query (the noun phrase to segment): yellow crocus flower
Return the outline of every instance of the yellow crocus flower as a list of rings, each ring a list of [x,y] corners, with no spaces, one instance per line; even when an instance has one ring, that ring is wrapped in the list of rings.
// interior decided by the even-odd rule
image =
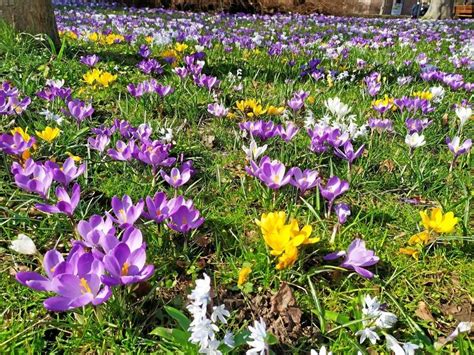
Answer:
[[[109,85],[117,79],[117,75],[112,75],[112,74],[108,72],[105,72],[101,74],[96,80],[98,83],[105,87],[109,87]]]
[[[455,226],[458,222],[458,218],[454,217],[454,213],[452,212],[443,213],[441,208],[435,208],[430,211],[420,211],[420,214],[422,221],[423,226],[429,231],[432,230],[438,233],[449,233],[454,230]],[[429,216],[428,212],[430,212]]]
[[[94,69],[90,71],[83,75],[83,79],[87,84],[92,85],[93,85],[95,81],[97,81],[102,74],[103,73],[101,70],[97,69]]]
[[[277,270],[281,270],[292,266],[296,261],[298,257],[298,250],[295,246],[289,245],[287,249],[285,249],[285,251],[278,259],[279,263],[275,266]]]
[[[184,52],[188,47],[188,45],[184,43],[176,43],[175,46],[175,50],[178,52]]]
[[[429,232],[425,230],[421,232],[416,234],[411,237],[410,238],[408,242],[409,245],[424,245],[428,244],[431,238]]]
[[[239,287],[246,283],[248,279],[248,277],[252,270],[250,267],[244,267],[240,269],[238,277],[238,283],[237,283]]]
[[[57,138],[60,132],[59,128],[52,128],[48,126],[42,131],[41,132],[37,131],[36,130],[36,135],[42,139],[50,143],[55,139]]]
[[[268,115],[274,116],[281,115],[285,109],[285,107],[278,107],[270,105],[271,106],[268,106],[266,110]]]

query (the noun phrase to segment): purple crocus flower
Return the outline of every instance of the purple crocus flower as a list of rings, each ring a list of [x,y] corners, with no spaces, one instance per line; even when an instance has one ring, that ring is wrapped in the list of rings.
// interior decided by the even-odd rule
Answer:
[[[208,103],[207,111],[211,114],[216,117],[225,117],[228,113],[228,109],[226,109],[224,105],[216,102],[217,103],[209,104]]]
[[[342,267],[348,269],[353,270],[363,277],[371,279],[375,275],[366,269],[364,268],[366,267],[374,265],[379,261],[379,257],[375,255],[374,251],[366,249],[364,240],[359,239],[355,239],[350,245],[347,252],[343,251],[328,254],[324,258],[324,260],[334,260],[340,257],[345,257],[344,261],[339,265]]]
[[[16,277],[17,281],[26,286],[35,290],[40,291],[52,291],[52,280],[58,275],[64,273],[68,270],[68,265],[65,261],[61,253],[54,249],[53,249],[46,252],[43,259],[43,268],[46,274],[46,277],[36,272],[17,272]]]
[[[464,154],[470,150],[472,146],[472,140],[470,139],[465,140],[461,145],[460,136],[456,136],[451,140],[450,136],[446,138],[446,143],[448,146],[449,150],[453,153],[456,158],[460,155]]]
[[[389,119],[383,119],[371,118],[368,120],[368,124],[371,129],[379,132],[386,131],[390,132],[393,131],[393,122]]]
[[[166,194],[163,192],[157,192],[153,198],[148,195],[145,199],[147,211],[142,213],[144,217],[150,220],[154,220],[155,222],[160,223],[169,217],[170,211]]]
[[[377,72],[373,72],[368,76],[364,78],[364,81],[367,87],[367,92],[368,92],[370,96],[376,96],[379,91],[380,91],[381,87],[380,78],[380,74]]]
[[[301,109],[304,105],[304,100],[299,96],[293,96],[287,103],[290,108],[295,112]]]
[[[122,161],[126,161],[130,160],[135,149],[135,142],[133,141],[129,141],[128,144],[120,140],[116,142],[116,149],[108,149],[107,153],[112,159]]]
[[[293,122],[289,121],[287,122],[286,123],[286,127],[281,126],[283,125],[278,126],[277,130],[277,134],[285,141],[288,142],[292,140],[295,135],[299,132],[299,129]]]
[[[100,152],[103,152],[110,142],[110,140],[109,136],[104,134],[100,134],[95,137],[89,137],[88,140],[88,147],[91,149],[96,150]]]
[[[289,183],[291,179],[292,175],[291,170],[285,174],[286,168],[284,164],[277,160],[270,161],[269,159],[261,163],[258,176],[261,181],[268,187],[275,190]]]
[[[200,217],[199,211],[192,206],[191,207],[183,205],[172,214],[167,224],[169,228],[181,233],[188,233],[191,229],[195,229],[201,226],[204,221],[204,217]]]
[[[332,176],[328,181],[325,187],[321,186],[321,195],[328,201],[334,201],[336,198],[344,193],[349,190],[349,184],[347,181],[343,180],[336,176]]]
[[[0,135],[0,151],[6,154],[15,155],[21,155],[25,151],[31,148],[36,141],[34,137],[30,137],[30,139],[26,141],[20,133],[16,132],[13,135],[5,133]]]
[[[92,55],[82,56],[81,55],[80,61],[81,63],[90,67],[94,67],[99,61],[100,57],[95,54]]]
[[[180,169],[176,168],[172,168],[169,176],[162,169],[161,174],[162,178],[170,185],[176,189],[177,188],[185,184],[190,180],[191,176],[191,171],[188,167],[183,165]]]
[[[14,177],[17,186],[29,192],[36,193],[40,195],[41,197],[46,198],[48,192],[53,180],[53,174],[51,169],[36,162],[29,170],[28,168],[27,174],[24,174],[25,171],[16,173]]]
[[[68,102],[67,105],[69,112],[66,112],[76,119],[79,124],[81,122],[88,117],[92,116],[94,110],[90,104],[86,105],[83,101],[76,99]]]
[[[171,86],[167,85],[165,85],[157,84],[156,88],[155,89],[156,93],[157,93],[161,96],[159,97],[164,97],[170,94],[174,91]]]
[[[58,182],[64,186],[67,186],[72,181],[84,173],[85,169],[85,164],[82,164],[76,167],[74,159],[68,158],[63,164],[60,168],[56,163],[49,161],[44,164],[50,168],[53,174],[53,179]]]
[[[405,124],[410,135],[416,132],[420,133],[425,129],[432,124],[433,120],[423,119],[419,119],[407,118],[405,122]]]
[[[112,207],[115,217],[109,215],[112,220],[116,223],[119,224],[120,228],[126,228],[132,226],[140,216],[143,210],[144,204],[143,200],[139,200],[139,202],[134,206],[131,199],[128,195],[124,195],[122,199],[115,196],[112,199]]]
[[[352,144],[350,140],[347,140],[345,144],[343,146],[344,151],[340,150],[339,148],[335,148],[334,151],[335,155],[342,159],[349,161],[349,165],[352,165],[353,161],[360,157],[363,152],[365,146],[363,143],[354,153],[354,149]]]
[[[61,187],[56,187],[56,196],[58,201],[55,205],[51,205],[40,203],[36,204],[35,206],[37,209],[46,213],[56,214],[57,213],[62,213],[67,215],[72,216],[80,200],[80,185],[76,183],[72,188],[72,193],[70,197],[65,188]]]
[[[115,237],[115,227],[113,226],[113,222],[110,216],[103,217],[98,215],[92,215],[88,221],[84,220],[79,221],[77,228],[78,233],[82,237],[84,246],[90,248],[96,248],[100,245],[103,245],[107,237]]]
[[[153,59],[147,59],[140,61],[137,65],[137,66],[143,73],[148,74],[152,73],[161,74],[163,73],[163,69],[161,65],[157,60]]]
[[[335,208],[336,216],[337,214],[339,224],[343,224],[347,221],[347,217],[350,216],[351,212],[349,207],[347,204],[341,203],[336,205],[335,204],[334,210]]]
[[[188,70],[184,67],[177,67],[173,69],[173,73],[174,71],[181,79],[185,78],[188,74]]]
[[[303,193],[307,190],[317,186],[320,180],[318,171],[314,170],[306,169],[302,172],[299,167],[295,167],[291,169],[292,177],[290,180],[290,184],[294,186]]]
[[[147,45],[143,44],[142,44],[139,49],[138,53],[141,57],[146,58],[148,58],[149,57],[151,53],[150,49]]]
[[[154,265],[145,265],[146,261],[146,246],[144,242],[138,249],[134,250],[130,247],[129,243],[132,243],[134,238],[128,238],[128,240],[120,243],[116,246],[104,256],[104,266],[109,275],[103,275],[102,279],[104,283],[110,286],[114,286],[120,284],[124,285],[144,281],[151,277],[154,271]]]

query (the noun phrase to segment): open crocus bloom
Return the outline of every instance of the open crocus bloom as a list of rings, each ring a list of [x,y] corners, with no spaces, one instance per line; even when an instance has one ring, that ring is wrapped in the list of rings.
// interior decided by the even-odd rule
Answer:
[[[328,254],[324,258],[324,260],[332,260],[336,259],[340,257],[346,257],[340,265],[340,266],[347,269],[351,269],[355,271],[362,276],[366,278],[371,278],[375,275],[364,267],[375,265],[379,261],[379,257],[375,255],[374,251],[366,249],[364,240],[359,239],[355,239],[350,245],[347,252],[343,251]]]
[[[56,194],[58,201],[55,205],[51,205],[40,203],[36,204],[36,208],[44,212],[54,214],[58,213],[62,213],[67,215],[72,216],[79,202],[80,198],[80,186],[78,183],[73,185],[71,197],[63,187],[58,187],[56,190]]]
[[[134,206],[130,197],[125,194],[121,200],[115,196],[112,199],[112,206],[115,217],[109,215],[112,220],[116,223],[120,225],[121,228],[126,228],[133,225],[140,216],[143,210],[144,202],[141,200]]]

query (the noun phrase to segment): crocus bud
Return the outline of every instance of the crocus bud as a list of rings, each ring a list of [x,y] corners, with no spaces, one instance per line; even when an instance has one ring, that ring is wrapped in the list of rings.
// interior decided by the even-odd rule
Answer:
[[[10,248],[16,252],[21,254],[28,255],[33,255],[37,253],[37,250],[35,244],[32,239],[27,236],[23,234],[18,234],[17,239],[12,241],[11,244]]]

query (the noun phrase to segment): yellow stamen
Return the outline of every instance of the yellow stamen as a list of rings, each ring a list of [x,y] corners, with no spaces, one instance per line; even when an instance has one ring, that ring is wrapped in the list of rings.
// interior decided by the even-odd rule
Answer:
[[[128,262],[125,262],[122,267],[121,272],[121,276],[127,276],[128,274],[129,265]]]
[[[81,290],[82,295],[83,294],[87,293],[91,293],[92,292],[90,287],[87,282],[86,279],[82,278],[80,280],[81,287],[85,290]]]

